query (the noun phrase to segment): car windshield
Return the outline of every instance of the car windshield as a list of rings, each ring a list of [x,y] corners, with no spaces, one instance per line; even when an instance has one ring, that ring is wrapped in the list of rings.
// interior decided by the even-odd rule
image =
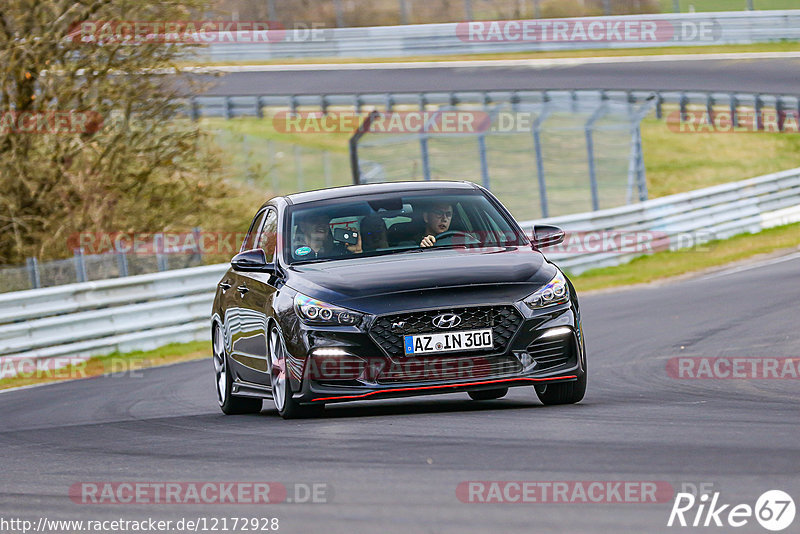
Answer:
[[[480,191],[452,193],[436,191],[386,194],[313,202],[292,207],[289,212],[287,231],[291,237],[286,243],[286,257],[290,263],[329,261],[365,256],[373,256],[452,248],[482,248],[524,245],[528,241]]]

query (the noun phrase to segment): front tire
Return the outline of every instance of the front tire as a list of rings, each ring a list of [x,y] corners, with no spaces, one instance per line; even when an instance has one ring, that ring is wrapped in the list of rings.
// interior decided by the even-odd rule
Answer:
[[[273,400],[278,413],[285,419],[291,419],[318,416],[324,412],[324,404],[312,405],[301,405],[294,399],[290,381],[288,376],[287,357],[288,353],[276,324],[272,324],[269,331],[269,370]]]
[[[582,400],[585,394],[587,381],[587,372],[585,371],[576,381],[539,385],[534,386],[537,395],[540,401],[546,405],[552,405],[573,404]]]
[[[502,388],[483,390],[473,391],[469,391],[468,394],[472,399],[480,401],[498,399],[504,397],[508,392],[508,387]]]
[[[257,413],[261,411],[263,403],[260,399],[238,397],[232,396],[232,378],[228,363],[221,330],[219,324],[215,323],[212,332],[212,356],[215,373],[216,390],[218,403],[223,413],[227,415]]]

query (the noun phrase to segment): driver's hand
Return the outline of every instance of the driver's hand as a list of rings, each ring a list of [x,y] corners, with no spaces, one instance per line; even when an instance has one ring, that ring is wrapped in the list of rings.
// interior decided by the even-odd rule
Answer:
[[[431,247],[435,244],[436,240],[435,236],[429,235],[423,238],[420,244],[420,247],[427,248],[427,247]]]

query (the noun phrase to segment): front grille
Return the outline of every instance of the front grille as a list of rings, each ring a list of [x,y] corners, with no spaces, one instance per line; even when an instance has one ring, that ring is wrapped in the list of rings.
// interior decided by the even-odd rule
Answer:
[[[443,313],[454,313],[459,315],[462,321],[453,331],[486,328],[492,328],[494,347],[490,349],[469,351],[469,354],[483,354],[504,352],[509,342],[516,332],[522,321],[522,317],[513,306],[496,306],[451,308],[391,315],[378,317],[370,330],[370,336],[382,349],[390,357],[404,357],[403,335],[425,333],[450,330],[437,328],[432,323],[433,318]],[[406,322],[400,330],[393,330],[392,325],[399,322]]]
[[[574,341],[571,335],[558,338],[548,338],[537,340],[530,344],[527,348],[528,353],[536,363],[535,371],[551,369],[568,364],[574,365],[575,361]]]

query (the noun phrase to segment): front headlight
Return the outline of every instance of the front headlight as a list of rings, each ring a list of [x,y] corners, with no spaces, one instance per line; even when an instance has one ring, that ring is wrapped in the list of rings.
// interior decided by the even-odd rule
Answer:
[[[569,299],[569,292],[566,277],[559,271],[551,280],[549,283],[524,299],[523,301],[530,309],[539,309],[554,305],[566,303]]]
[[[312,325],[343,325],[350,326],[357,325],[361,322],[362,314],[354,311],[332,305],[307,296],[297,292],[294,298],[295,311],[304,323]]]

